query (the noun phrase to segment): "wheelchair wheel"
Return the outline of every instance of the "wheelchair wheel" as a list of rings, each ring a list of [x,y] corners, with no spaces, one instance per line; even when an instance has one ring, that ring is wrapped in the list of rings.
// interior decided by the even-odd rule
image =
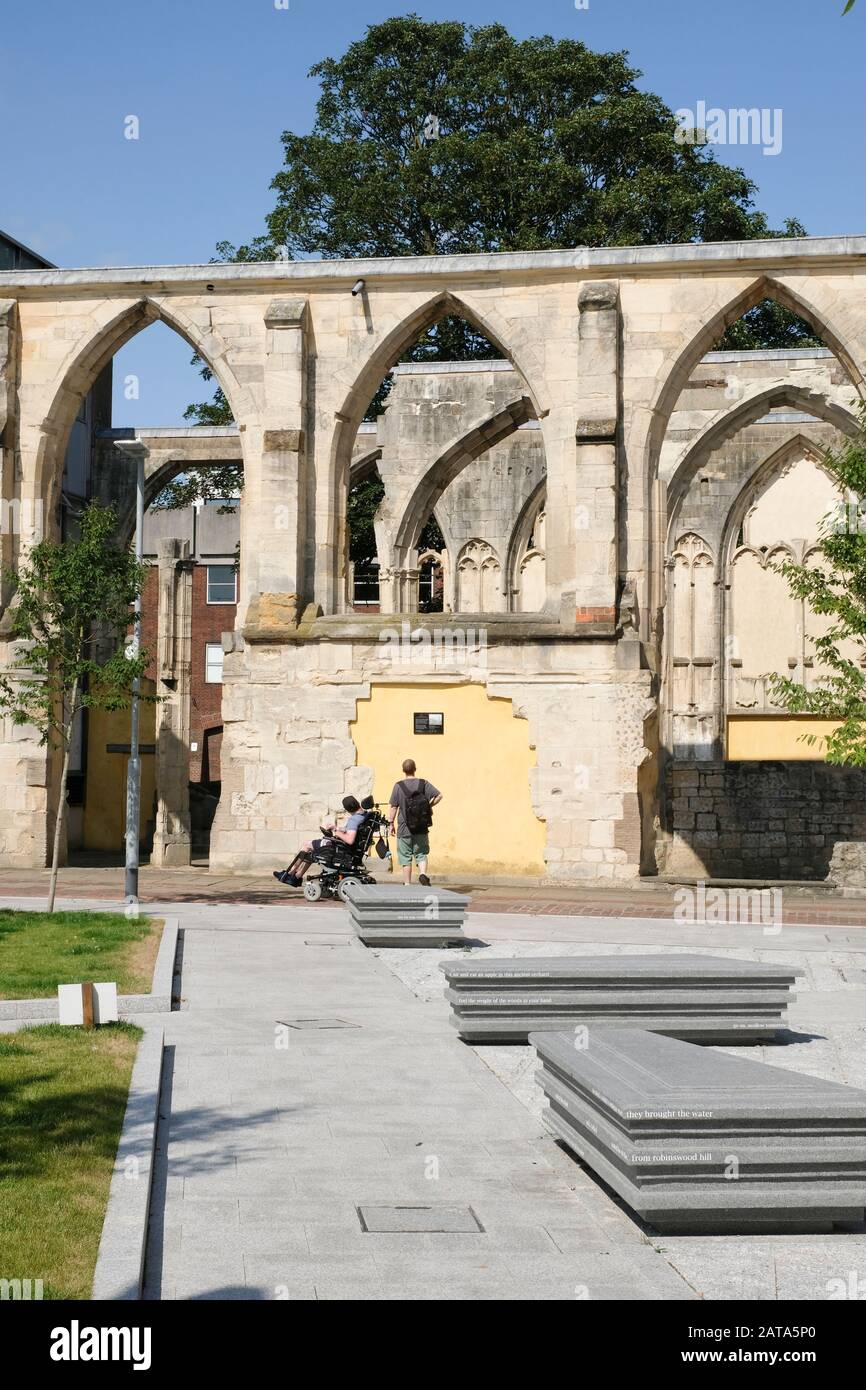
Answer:
[[[319,901],[322,897],[323,893],[323,888],[319,877],[307,878],[304,883],[304,895],[307,900],[311,902]]]
[[[351,886],[360,884],[360,878],[355,876],[347,876],[340,881],[337,887],[337,895],[341,901],[347,902],[346,889]]]

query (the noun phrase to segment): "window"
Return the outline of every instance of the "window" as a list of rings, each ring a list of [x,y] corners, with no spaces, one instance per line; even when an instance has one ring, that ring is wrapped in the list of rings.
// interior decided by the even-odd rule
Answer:
[[[378,561],[367,565],[356,564],[353,576],[354,580],[353,603],[356,607],[378,605],[380,601],[379,582],[379,570]]]
[[[236,589],[236,572],[233,565],[207,565],[207,604],[234,604],[237,598]]]
[[[208,643],[205,648],[205,683],[222,683],[223,677],[223,649],[221,644],[214,644]]]

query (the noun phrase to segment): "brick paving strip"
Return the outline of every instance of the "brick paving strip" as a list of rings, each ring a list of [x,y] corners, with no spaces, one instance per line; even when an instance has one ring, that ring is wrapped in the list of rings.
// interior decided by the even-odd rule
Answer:
[[[177,907],[183,936],[182,1009],[165,1017],[166,1061],[145,1273],[145,1298],[370,1299],[692,1299],[696,1292],[595,1182],[555,1146],[539,1122],[472,1051],[457,1040],[444,1012],[417,999],[376,956],[349,936],[343,909]]]
[[[436,879],[438,885],[472,893],[472,912],[557,916],[670,919],[676,909],[675,887],[652,879],[638,880],[634,887],[618,885],[614,888],[542,885],[538,886],[477,884]],[[277,885],[270,876],[211,873],[205,868],[155,870],[146,866],[141,870],[140,897],[142,902],[265,904],[299,906],[312,913],[325,910],[323,904],[307,904],[301,894]],[[840,926],[866,926],[866,893],[859,897],[842,897],[816,884],[781,889],[782,921],[789,923]],[[60,869],[59,894],[65,898],[121,902],[123,895],[123,869],[118,867],[72,867]],[[0,897],[44,897],[47,891],[48,870],[0,870]]]

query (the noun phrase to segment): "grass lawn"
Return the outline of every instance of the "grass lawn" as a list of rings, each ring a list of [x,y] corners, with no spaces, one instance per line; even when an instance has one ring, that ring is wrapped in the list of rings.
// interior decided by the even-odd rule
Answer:
[[[71,911],[51,913],[0,909],[0,999],[55,997],[58,984],[85,982],[117,981],[118,993],[149,993],[163,922],[149,917],[127,918],[122,913]]]
[[[89,1298],[132,1067],[141,1030],[121,1022],[90,1031],[51,1024],[0,1035],[0,1278],[43,1280],[43,1298]]]

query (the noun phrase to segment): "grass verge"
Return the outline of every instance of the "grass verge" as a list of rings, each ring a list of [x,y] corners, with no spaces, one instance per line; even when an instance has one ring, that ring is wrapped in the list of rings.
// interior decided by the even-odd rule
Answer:
[[[129,1082],[141,1029],[123,1022],[90,1031],[51,1024],[0,1035],[0,1279],[42,1280],[45,1299],[88,1299],[90,1293],[113,1167],[126,1106]]]
[[[74,911],[49,913],[8,909],[0,910],[0,999],[55,997],[58,984],[116,980],[119,993],[149,993],[163,922],[150,917],[127,918],[121,913]]]

